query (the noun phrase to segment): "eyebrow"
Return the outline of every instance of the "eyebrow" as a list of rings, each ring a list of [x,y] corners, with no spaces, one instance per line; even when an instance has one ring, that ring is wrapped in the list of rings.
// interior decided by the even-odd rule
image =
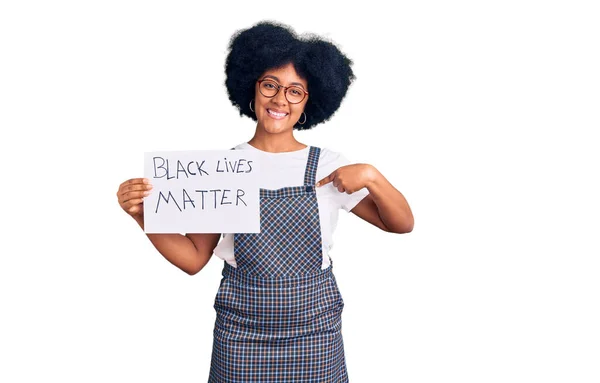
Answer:
[[[275,76],[271,75],[267,75],[263,77],[263,79],[267,78],[271,78],[277,81],[278,82],[280,82],[280,79]],[[297,82],[293,82],[289,84],[292,85],[296,85],[301,87],[304,88],[306,87],[302,84]]]

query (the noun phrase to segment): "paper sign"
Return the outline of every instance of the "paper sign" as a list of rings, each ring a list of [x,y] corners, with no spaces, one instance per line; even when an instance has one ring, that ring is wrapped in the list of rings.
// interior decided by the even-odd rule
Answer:
[[[144,227],[146,233],[256,233],[260,232],[259,203],[259,178],[257,153],[250,150],[211,150],[209,151],[187,151],[153,152],[145,153],[144,176],[149,179],[153,187],[150,195],[144,198]]]

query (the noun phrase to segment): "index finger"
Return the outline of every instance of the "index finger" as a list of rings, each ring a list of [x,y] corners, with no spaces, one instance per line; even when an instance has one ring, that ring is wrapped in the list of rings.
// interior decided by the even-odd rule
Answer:
[[[322,186],[332,181],[333,179],[333,173],[329,175],[317,182],[316,185],[318,187]]]
[[[149,184],[150,182],[150,180],[146,178],[132,178],[134,179],[130,179],[122,183],[121,186],[125,186],[139,184]]]

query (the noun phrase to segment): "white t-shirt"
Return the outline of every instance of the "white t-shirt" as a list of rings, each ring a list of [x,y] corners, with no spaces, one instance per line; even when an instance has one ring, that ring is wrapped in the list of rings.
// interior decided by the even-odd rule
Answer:
[[[260,187],[264,189],[278,189],[284,187],[299,186],[303,185],[306,166],[310,147],[305,148],[297,151],[280,153],[273,153],[262,151],[245,142],[235,147],[235,149],[245,149],[257,151],[260,155],[259,161],[261,176]],[[329,252],[333,245],[332,236],[337,224],[339,208],[348,212],[358,204],[363,198],[369,194],[368,190],[364,188],[351,194],[339,192],[332,183],[316,188],[322,236],[323,257],[322,270],[330,265]],[[341,154],[322,148],[320,154],[315,183],[327,176],[340,167],[351,163]],[[233,234],[224,234],[214,251],[215,255],[235,267]]]

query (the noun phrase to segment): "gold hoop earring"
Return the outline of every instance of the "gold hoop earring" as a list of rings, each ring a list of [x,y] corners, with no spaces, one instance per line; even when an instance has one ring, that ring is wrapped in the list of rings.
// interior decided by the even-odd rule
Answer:
[[[304,125],[302,124],[306,123],[307,117],[305,113],[303,111],[302,113],[304,116],[304,121],[302,122],[298,121],[299,126],[300,125]]]
[[[249,107],[252,112],[254,112],[254,110],[252,108],[252,104],[253,98],[250,102]]]

